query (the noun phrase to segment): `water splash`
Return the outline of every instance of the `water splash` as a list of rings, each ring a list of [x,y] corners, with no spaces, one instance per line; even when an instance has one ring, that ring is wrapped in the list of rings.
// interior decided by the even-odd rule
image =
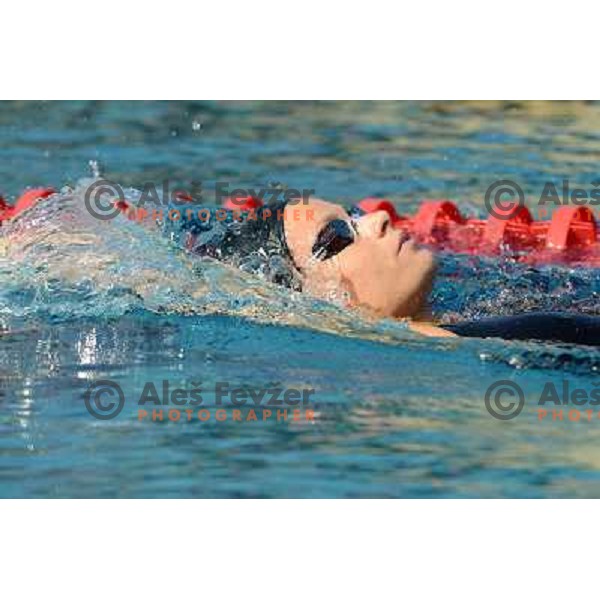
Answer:
[[[536,267],[520,264],[505,256],[497,259],[455,255],[441,255],[438,281],[432,296],[434,312],[443,322],[453,322],[463,319],[473,319],[495,315],[509,315],[532,311],[554,311],[596,315],[600,314],[600,269],[575,269],[554,265]]]

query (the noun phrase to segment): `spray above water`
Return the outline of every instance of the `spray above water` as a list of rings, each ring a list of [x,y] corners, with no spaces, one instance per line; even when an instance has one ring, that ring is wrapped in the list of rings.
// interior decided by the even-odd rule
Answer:
[[[90,170],[91,176],[94,179],[100,179],[102,176],[102,170],[98,161],[93,159],[89,160],[88,165]]]

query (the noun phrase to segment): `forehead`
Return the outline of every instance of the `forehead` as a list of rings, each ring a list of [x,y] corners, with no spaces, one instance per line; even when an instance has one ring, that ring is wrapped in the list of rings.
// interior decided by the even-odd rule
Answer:
[[[285,232],[288,245],[297,264],[301,267],[310,256],[314,242],[319,232],[327,222],[339,218],[348,219],[347,211],[340,205],[316,199],[311,199],[305,204],[287,205],[285,211]]]

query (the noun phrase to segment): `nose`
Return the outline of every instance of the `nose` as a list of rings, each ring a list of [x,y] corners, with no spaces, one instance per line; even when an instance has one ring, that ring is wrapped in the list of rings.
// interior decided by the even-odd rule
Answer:
[[[359,219],[357,224],[359,233],[360,234],[366,237],[379,238],[384,236],[389,228],[391,222],[389,214],[385,211],[382,210],[364,215]]]

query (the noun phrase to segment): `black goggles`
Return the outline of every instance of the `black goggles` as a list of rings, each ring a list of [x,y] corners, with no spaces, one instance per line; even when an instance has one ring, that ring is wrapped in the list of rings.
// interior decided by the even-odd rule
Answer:
[[[355,207],[348,211],[350,221],[343,219],[334,219],[328,222],[319,232],[312,248],[312,253],[313,257],[320,261],[328,260],[338,254],[354,242],[357,234],[354,220],[365,213],[361,209]]]

